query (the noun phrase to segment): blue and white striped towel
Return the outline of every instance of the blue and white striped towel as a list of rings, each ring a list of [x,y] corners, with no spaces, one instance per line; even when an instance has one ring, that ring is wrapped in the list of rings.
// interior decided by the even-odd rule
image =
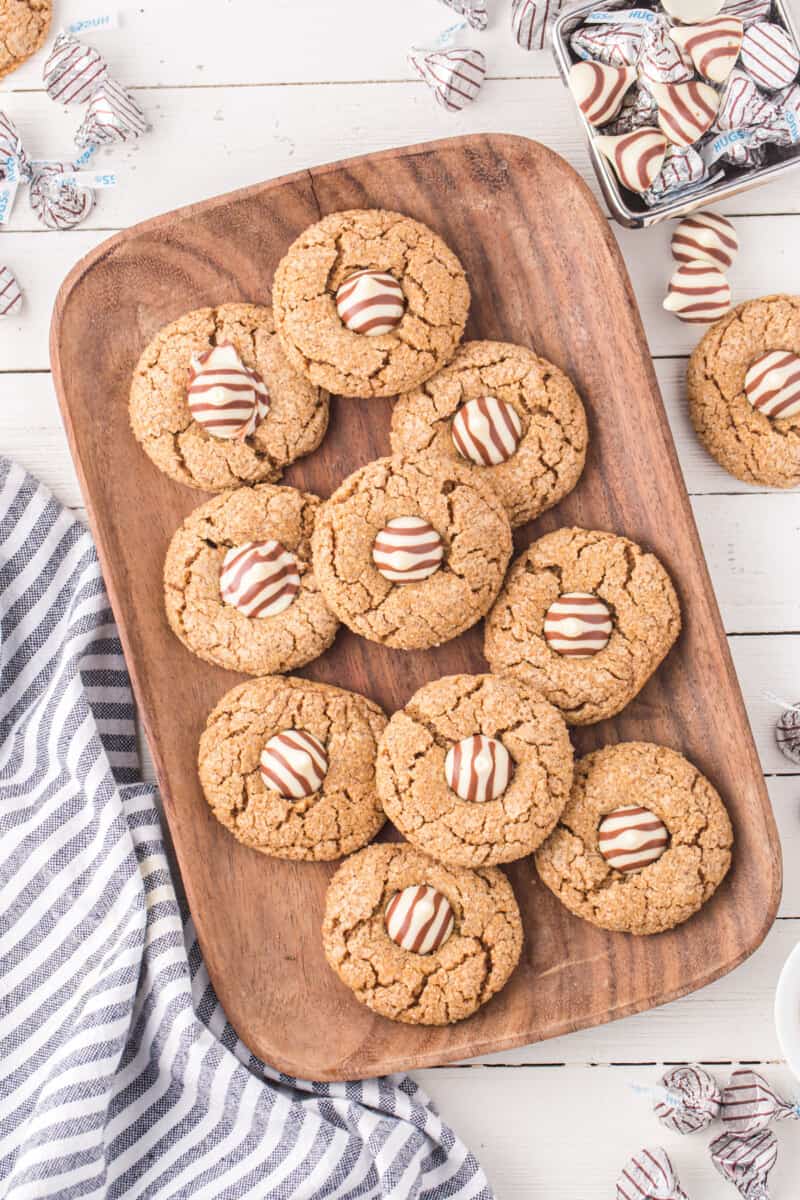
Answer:
[[[440,1119],[425,1095],[407,1076],[337,1085],[306,1083],[278,1074],[249,1054],[225,1019],[206,974],[190,918],[175,899],[152,787],[139,781],[133,707],[127,671],[89,533],[23,470],[0,459],[0,1046],[0,1193],[14,1200],[137,1197],[269,1198],[444,1197],[492,1199],[487,1180],[475,1159]]]

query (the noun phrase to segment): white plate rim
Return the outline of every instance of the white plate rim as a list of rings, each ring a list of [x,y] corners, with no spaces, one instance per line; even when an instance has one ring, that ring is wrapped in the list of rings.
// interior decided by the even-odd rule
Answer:
[[[800,943],[798,943],[788,957],[781,972],[776,989],[774,1010],[776,1031],[782,1052],[793,1075],[800,1080]]]

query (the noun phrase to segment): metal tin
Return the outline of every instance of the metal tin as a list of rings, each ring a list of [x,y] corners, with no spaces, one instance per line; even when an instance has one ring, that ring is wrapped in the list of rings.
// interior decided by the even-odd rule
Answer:
[[[587,137],[592,164],[611,214],[618,223],[630,228],[642,228],[721,202],[743,192],[771,181],[780,175],[800,166],[800,152],[779,162],[750,170],[734,169],[736,173],[682,197],[678,196],[651,207],[646,206],[643,200],[622,189],[609,163],[594,147],[595,132],[575,103],[575,111]],[[602,3],[593,2],[572,6],[556,20],[553,32],[553,51],[562,81],[566,87],[570,68],[575,62],[569,47],[570,36],[592,11],[631,8],[630,0],[606,0]],[[786,0],[773,0],[775,14],[800,48],[800,38]]]

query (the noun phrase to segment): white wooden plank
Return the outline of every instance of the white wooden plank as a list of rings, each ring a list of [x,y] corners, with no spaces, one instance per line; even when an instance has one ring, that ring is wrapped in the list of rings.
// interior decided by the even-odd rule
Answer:
[[[688,1195],[699,1200],[731,1200],[736,1191],[717,1173],[708,1156],[707,1146],[718,1125],[708,1132],[683,1137],[664,1128],[653,1115],[647,1098],[629,1086],[652,1087],[661,1076],[659,1068],[561,1068],[517,1069],[447,1068],[416,1072],[415,1077],[482,1163],[496,1192],[504,1200],[608,1200],[613,1196],[617,1177],[629,1156],[645,1146],[664,1146]],[[777,1200],[789,1200],[797,1195],[797,1180],[800,1175],[800,1138],[792,1121],[774,1127],[780,1146],[778,1161],[770,1177],[770,1194]],[[792,1096],[798,1087],[785,1068],[774,1067],[763,1070],[776,1089]],[[727,1080],[729,1067],[715,1070],[722,1083]]]
[[[176,0],[149,0],[134,7],[123,2],[121,8],[122,30],[85,36],[107,55],[122,82],[144,86],[299,82],[404,79],[410,77],[405,57],[412,44],[422,45],[459,20],[455,13],[432,0],[409,0],[383,5],[367,0],[349,0],[343,7],[326,0],[273,0],[260,4],[247,0],[228,0],[221,10],[218,0],[192,0],[192,19],[187,21],[185,5]],[[485,33],[469,33],[469,42],[485,52],[490,75],[555,76],[556,67],[549,51],[528,53],[517,46],[510,31],[510,0],[490,0],[492,19]],[[11,76],[7,88],[41,88],[41,55]],[[82,0],[59,0],[59,25],[104,9]]]
[[[168,88],[136,92],[152,123],[152,130],[137,142],[98,153],[97,162],[118,171],[120,187],[98,193],[96,208],[82,228],[120,228],[163,211],[295,170],[357,154],[470,132],[502,131],[538,139],[565,157],[599,195],[587,148],[567,93],[558,79],[488,81],[477,102],[455,115],[437,105],[423,83],[406,83],[281,87]],[[2,96],[2,106],[16,122],[32,157],[68,157],[81,112],[57,107],[41,92],[14,92]],[[727,213],[800,212],[800,189],[795,175],[724,204]],[[14,209],[10,229],[40,229],[23,195]],[[653,262],[652,246],[662,244],[649,230],[625,232],[624,238],[634,238],[638,257],[647,241],[646,261]],[[756,272],[754,287],[746,271],[741,280],[741,294],[764,292]],[[335,114],[335,121],[320,120],[320,110]],[[753,257],[757,268],[769,265]],[[666,279],[669,257],[663,259]],[[659,274],[650,267],[653,282]]]

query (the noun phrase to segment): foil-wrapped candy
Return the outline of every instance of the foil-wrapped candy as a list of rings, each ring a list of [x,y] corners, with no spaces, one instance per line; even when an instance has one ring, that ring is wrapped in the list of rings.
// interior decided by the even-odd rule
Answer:
[[[617,25],[595,27],[588,25],[576,30],[571,36],[570,45],[575,55],[580,59],[598,61],[610,66],[635,66],[638,61],[641,48],[643,34],[640,28],[624,29]]]
[[[778,1145],[775,1135],[771,1130],[763,1130],[759,1133],[743,1136],[725,1132],[718,1136],[710,1145],[709,1149],[714,1166],[724,1178],[735,1186],[744,1200],[770,1200],[767,1179],[777,1160]]]
[[[686,58],[670,35],[670,26],[667,21],[645,26],[642,36],[638,65],[640,78],[649,83],[678,83],[693,80],[695,75],[693,64]]]
[[[512,0],[511,20],[514,37],[520,47],[526,50],[541,50],[548,44],[551,27],[562,7],[564,0]]]
[[[43,80],[48,96],[54,101],[68,105],[72,103],[85,103],[108,73],[108,66],[98,51],[67,32],[63,32],[58,35],[51,51],[44,64],[43,71]]]
[[[0,318],[9,317],[19,312],[22,307],[23,301],[22,293],[14,275],[7,266],[0,266]]]
[[[772,0],[726,0],[722,10],[722,16],[735,16],[742,20],[745,27],[757,22],[768,20],[772,9]]]
[[[713,172],[707,167],[701,154],[692,146],[681,148],[672,146],[668,148],[662,167],[651,188],[642,195],[645,203],[649,208],[660,203],[668,197],[687,196],[715,181],[723,175],[722,167]]]
[[[30,204],[35,214],[44,225],[51,229],[62,230],[74,228],[88,216],[94,206],[94,191],[76,181],[73,176],[74,164],[61,162],[36,164],[30,186]]]
[[[689,1200],[681,1187],[669,1157],[663,1148],[643,1148],[629,1159],[622,1171],[616,1185],[616,1200],[680,1200]]]
[[[721,1116],[727,1132],[739,1135],[748,1135],[766,1128],[773,1120],[800,1119],[800,1104],[794,1104],[781,1098],[764,1078],[750,1068],[743,1068],[734,1072],[722,1093]]]
[[[486,29],[488,22],[488,13],[486,0],[440,0],[444,4],[466,20],[472,28],[481,31]]]
[[[606,132],[613,134],[625,134],[644,127],[651,127],[657,125],[658,108],[652,94],[645,86],[640,84],[629,92],[625,98],[619,113],[612,123],[608,126]]]
[[[719,1116],[721,1104],[721,1091],[713,1075],[696,1065],[675,1067],[665,1073],[655,1094],[654,1111],[660,1122],[675,1132],[686,1134],[703,1129]]]
[[[453,47],[438,48],[434,47],[428,49],[413,48],[408,57],[408,61],[423,81],[431,88],[438,103],[449,111],[459,111],[476,98],[481,88],[486,71],[486,59],[482,52],[470,47],[461,48]]]
[[[83,119],[75,136],[75,143],[81,148],[97,145],[107,145],[132,140],[142,135],[149,127],[144,113],[131,93],[107,76],[93,92]]]

